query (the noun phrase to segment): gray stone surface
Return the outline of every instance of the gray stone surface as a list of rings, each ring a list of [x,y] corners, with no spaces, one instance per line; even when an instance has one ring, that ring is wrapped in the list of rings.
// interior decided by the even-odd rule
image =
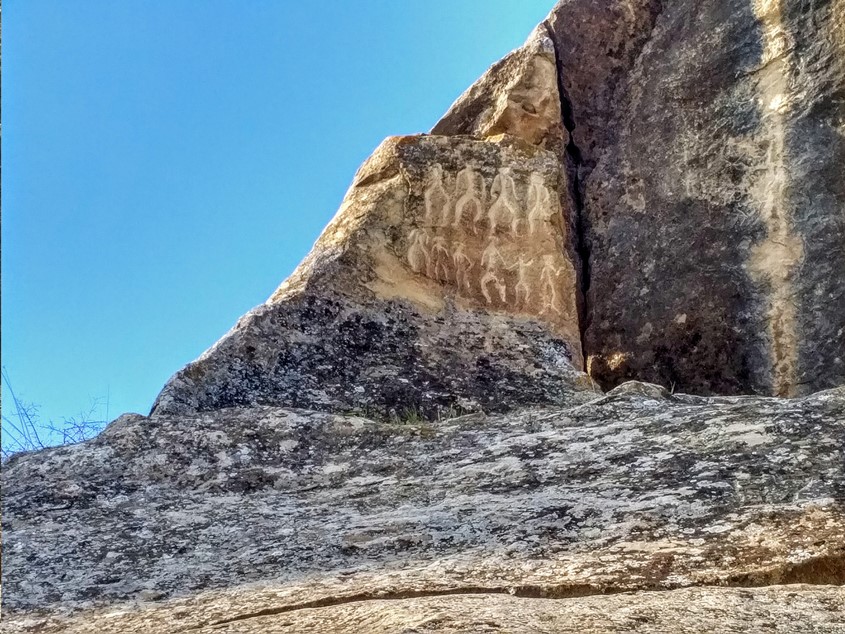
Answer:
[[[140,632],[147,634],[169,634],[183,632],[259,634],[390,633],[448,633],[601,634],[638,632],[644,634],[690,633],[775,634],[839,634],[845,630],[845,588],[834,586],[798,585],[746,589],[707,587],[556,599],[531,598],[477,590],[465,593],[406,596],[385,598],[360,596],[323,602],[285,603],[281,588],[245,588],[236,593],[208,593],[187,599],[80,615],[75,617],[32,618],[5,624],[5,632],[37,631],[42,633],[113,634]]]
[[[376,593],[400,593],[409,589],[510,588],[551,598],[596,592],[680,587],[695,584],[750,585],[791,582],[838,583],[845,581],[845,464],[845,395],[840,388],[801,400],[672,396],[656,386],[630,383],[587,404],[565,408],[531,408],[504,415],[477,414],[434,423],[416,420],[387,424],[361,418],[278,408],[228,409],[191,416],[123,416],[91,442],[16,457],[3,469],[4,609],[9,612],[87,608],[152,597],[159,599],[256,581],[294,587],[297,602],[353,592],[359,581]]]
[[[428,135],[388,138],[359,170],[340,210],[303,263],[271,297],[165,385],[149,417],[125,414],[90,442],[16,457],[3,465],[3,631],[16,632],[602,632],[845,632],[845,386],[845,296],[845,54],[845,0],[561,0],[523,46],[496,64],[461,96]],[[604,395],[583,369],[611,391]],[[731,395],[746,392],[799,398]]]
[[[509,357],[516,347],[529,367],[546,368],[549,350],[608,389],[628,379],[651,381],[689,393],[800,395],[845,383],[845,193],[841,167],[845,158],[845,0],[741,0],[694,2],[563,0],[521,47],[494,65],[456,101],[427,137],[383,144],[361,170],[339,212],[300,269],[268,302],[251,312],[210,351],[172,378],[155,405],[159,411],[174,413],[252,404],[372,411],[386,417],[399,409],[436,410],[490,402],[488,386],[514,386],[500,407],[566,400],[570,395],[548,394],[548,376],[516,366]],[[502,148],[519,143],[543,165],[541,181],[553,207],[556,256],[544,277],[542,261],[552,253],[516,236],[538,200],[530,194],[533,167]],[[451,162],[432,197],[452,220],[429,222],[420,197],[438,169]],[[482,256],[494,236],[510,244],[511,253],[494,267]],[[523,170],[508,195],[496,183],[498,170]],[[501,215],[500,224],[480,228],[472,220],[477,211]],[[491,340],[485,334],[491,321],[502,327]],[[472,359],[482,349],[485,362],[475,368]],[[449,227],[460,204],[464,217]],[[503,196],[515,203],[495,206]],[[563,304],[543,309],[544,300]],[[473,171],[459,176],[466,162]],[[559,365],[550,374],[566,374]]]

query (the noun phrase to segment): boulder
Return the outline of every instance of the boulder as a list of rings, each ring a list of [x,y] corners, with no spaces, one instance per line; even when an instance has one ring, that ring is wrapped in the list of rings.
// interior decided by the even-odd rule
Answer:
[[[596,393],[582,369],[582,356],[576,298],[577,281],[566,177],[560,170],[556,154],[511,135],[500,135],[484,139],[426,135],[388,138],[360,169],[337,215],[323,233],[306,259],[265,304],[245,315],[233,329],[200,358],[176,374],[159,394],[152,412],[158,414],[181,413],[255,404],[301,407],[339,412],[355,411],[386,417],[418,413],[432,417],[443,411],[499,411],[525,403],[563,403]]]

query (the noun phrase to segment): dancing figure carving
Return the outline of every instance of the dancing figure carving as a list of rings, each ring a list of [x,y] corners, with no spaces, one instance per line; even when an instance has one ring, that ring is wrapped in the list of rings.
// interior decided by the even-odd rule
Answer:
[[[480,282],[481,291],[487,303],[491,305],[492,301],[489,287],[492,283],[498,292],[501,302],[505,303],[507,300],[507,288],[502,273],[510,268],[501,253],[498,238],[494,236],[482,253],[481,264],[485,268],[485,272],[482,276]]]
[[[498,196],[488,211],[488,218],[491,234],[495,233],[499,225],[509,226],[518,230],[518,225],[520,217],[520,210],[518,206],[514,180],[511,174],[511,169],[507,167],[502,167],[494,178],[491,188],[491,196]]]
[[[441,165],[435,164],[430,171],[427,179],[429,183],[424,193],[425,219],[425,223],[429,226],[444,226],[448,225],[450,212],[450,207],[452,199],[446,190],[443,183],[443,169]]]
[[[471,290],[469,272],[473,267],[473,263],[469,256],[465,253],[465,247],[463,243],[458,242],[453,253],[452,257],[455,268],[455,282],[459,289],[463,289],[468,294]]]
[[[442,281],[449,281],[449,265],[451,258],[444,236],[435,236],[432,248],[432,258],[434,262],[434,277]]]
[[[432,264],[428,246],[430,241],[428,236],[424,231],[415,228],[410,231],[409,236],[409,241],[410,245],[407,254],[407,259],[411,268],[415,273],[428,275],[432,270]]]
[[[554,266],[554,255],[546,255],[544,258],[544,265],[539,278],[540,283],[542,287],[543,303],[542,312],[552,311],[561,314],[561,310],[559,306],[559,298],[556,286],[555,281],[565,270],[561,267]]]
[[[516,269],[517,273],[517,282],[514,289],[516,302],[520,304],[523,308],[527,306],[530,298],[530,286],[529,282],[530,276],[530,269],[535,259],[527,259],[521,254],[517,262],[511,268],[511,270]]]
[[[528,218],[529,231],[532,236],[542,228],[543,223],[549,222],[554,212],[551,202],[551,197],[548,190],[544,185],[542,177],[538,174],[532,172],[527,194]]]
[[[472,227],[473,233],[477,233],[477,226],[484,214],[484,210],[482,201],[485,189],[483,177],[475,172],[471,166],[467,165],[458,174],[456,180],[456,192],[462,192],[455,205],[453,227],[460,227],[465,213],[469,214],[472,221]]]

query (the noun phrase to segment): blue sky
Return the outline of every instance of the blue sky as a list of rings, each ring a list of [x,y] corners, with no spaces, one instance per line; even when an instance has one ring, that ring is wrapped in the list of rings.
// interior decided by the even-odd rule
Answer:
[[[42,420],[60,420],[87,409],[92,398],[109,396],[109,417],[128,411],[146,413],[167,377],[215,342],[246,311],[265,300],[302,259],[337,208],[356,169],[386,135],[426,132],[458,95],[493,62],[520,44],[554,4],[551,0],[144,0],[6,0],[3,4],[2,147],[2,364],[20,398],[40,404]],[[10,404],[3,386],[4,414]]]

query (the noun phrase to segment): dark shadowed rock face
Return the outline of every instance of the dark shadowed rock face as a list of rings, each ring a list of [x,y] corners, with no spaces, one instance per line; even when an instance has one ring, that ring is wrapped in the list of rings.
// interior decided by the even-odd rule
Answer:
[[[579,18],[593,3],[565,2],[552,14],[560,37],[563,82],[568,83],[575,126],[573,137],[583,154],[582,184],[585,243],[590,266],[586,345],[590,374],[607,388],[634,377],[699,393],[767,393],[788,396],[842,384],[845,378],[845,206],[842,165],[845,160],[845,10],[840,2],[715,0],[702,3],[666,2],[661,10],[634,2],[628,14],[611,3],[592,20],[617,20],[600,42],[624,39],[626,46],[599,51],[594,78],[607,80],[586,90],[579,51],[595,45],[591,31],[571,27],[593,23]],[[580,120],[587,129],[579,136]]]
[[[845,463],[845,400],[841,389],[798,400],[672,396],[656,386],[631,383],[587,404],[565,408],[533,408],[496,416],[471,415],[434,424],[416,421],[388,424],[355,417],[277,408],[228,409],[192,416],[123,416],[94,441],[13,458],[3,469],[4,610],[15,612],[60,607],[79,608],[229,588],[260,581],[277,589],[262,608],[359,595],[397,597],[415,589],[460,593],[510,591],[517,596],[554,598],[616,590],[663,589],[702,584],[753,586],[775,583],[842,583],[845,579]],[[198,612],[190,618],[198,625],[253,609],[229,605],[222,616]]]

